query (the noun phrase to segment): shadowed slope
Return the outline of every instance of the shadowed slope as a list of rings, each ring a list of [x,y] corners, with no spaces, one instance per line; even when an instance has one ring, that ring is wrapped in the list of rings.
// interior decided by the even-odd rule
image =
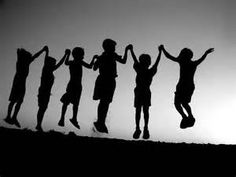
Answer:
[[[77,176],[84,174],[96,173],[100,176],[124,175],[128,173],[137,174],[144,172],[147,174],[158,174],[154,176],[171,176],[175,175],[190,176],[200,175],[201,176],[232,176],[236,174],[236,168],[234,162],[236,158],[236,146],[232,145],[193,144],[179,143],[166,143],[147,141],[131,141],[116,139],[99,138],[89,137],[80,137],[71,132],[67,135],[53,131],[42,133],[34,132],[30,130],[9,129],[0,127],[1,152],[0,173],[6,176],[32,176],[36,175],[47,176],[55,176],[56,174],[70,176]]]

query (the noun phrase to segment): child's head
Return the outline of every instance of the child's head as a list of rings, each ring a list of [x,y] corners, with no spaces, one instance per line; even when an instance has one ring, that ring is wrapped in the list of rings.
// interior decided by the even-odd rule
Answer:
[[[116,42],[114,40],[110,39],[105,39],[103,42],[102,46],[103,46],[104,51],[109,52],[115,52],[115,50]]]
[[[72,51],[72,57],[73,55],[74,59],[77,59],[82,60],[84,57],[84,49],[80,47],[75,47]]]
[[[141,54],[139,58],[139,61],[141,65],[145,68],[148,68],[151,64],[151,59],[150,55],[146,54]]]
[[[192,59],[193,55],[193,54],[192,50],[188,49],[189,48],[186,48],[182,49],[179,55],[179,57],[180,57],[185,60],[188,61],[190,61]]]
[[[27,60],[30,60],[32,58],[32,54],[24,49],[22,48],[18,48],[17,50],[18,60],[22,61],[23,62]]]

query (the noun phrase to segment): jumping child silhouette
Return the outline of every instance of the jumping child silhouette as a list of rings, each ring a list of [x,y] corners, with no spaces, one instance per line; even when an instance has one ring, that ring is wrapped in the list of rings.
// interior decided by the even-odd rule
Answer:
[[[18,122],[17,117],[19,111],[24,99],[26,88],[26,80],[29,73],[29,67],[32,62],[38,57],[42,54],[45,49],[45,46],[44,48],[40,50],[40,51],[33,55],[29,52],[22,48],[18,48],[17,51],[16,74],[15,72],[15,74],[11,91],[9,99],[10,102],[8,108],[8,112],[7,116],[4,120],[8,123],[12,125],[17,125],[15,126],[20,127],[20,123]],[[12,117],[11,119],[12,110],[14,105],[15,105],[15,109]]]
[[[96,57],[97,59],[94,64],[93,68],[95,72],[98,68],[99,70],[99,74],[96,80],[95,85],[93,99],[96,100],[100,100],[97,110],[97,121],[93,123],[95,127],[98,132],[104,133],[108,133],[108,130],[105,123],[107,114],[109,107],[109,105],[112,101],[114,93],[116,86],[117,68],[117,62],[124,64],[126,63],[127,59],[127,53],[128,47],[126,47],[125,52],[123,57],[119,55],[115,52],[116,43],[114,40],[110,39],[105,39],[102,44],[104,51],[101,55]]]
[[[80,100],[82,89],[82,82],[83,66],[90,69],[92,68],[96,56],[94,56],[90,64],[89,64],[84,61],[83,62],[84,56],[84,49],[79,47],[75,47],[72,52],[72,55],[74,59],[75,60],[69,61],[69,58],[66,59],[65,64],[65,65],[69,66],[70,76],[70,80],[67,86],[66,93],[61,97],[61,101],[63,104],[62,106],[61,117],[58,123],[59,126],[64,126],[65,115],[67,108],[67,107],[71,102],[73,105],[73,116],[70,120],[70,121],[76,128],[80,129],[80,126],[78,125],[77,118],[78,108]]]
[[[198,65],[205,59],[208,54],[214,51],[214,49],[212,48],[208,49],[201,58],[195,61],[192,61],[193,53],[190,49],[186,48],[182,49],[178,57],[174,57],[168,53],[165,49],[163,45],[162,44],[161,48],[167,58],[175,62],[178,62],[180,66],[180,77],[178,83],[176,87],[175,98],[174,102],[176,110],[179,112],[182,117],[182,120],[180,124],[180,128],[184,129],[185,128],[191,127],[193,126],[195,122],[195,118],[193,116],[190,105],[189,104],[191,100],[191,98],[195,88],[194,81],[194,75]],[[183,110],[184,108],[188,115],[187,116]]]
[[[46,52],[44,64],[42,71],[41,79],[41,83],[38,92],[38,105],[39,107],[37,115],[37,123],[36,130],[40,131],[44,131],[42,129],[42,123],[44,115],[47,109],[50,98],[51,92],[52,87],[54,83],[54,76],[53,72],[59,68],[68,57],[69,59],[70,51],[69,49],[66,50],[64,55],[60,61],[56,64],[56,59],[55,59],[50,56],[49,55],[49,50],[47,46],[46,48]]]
[[[150,136],[148,128],[149,116],[149,108],[151,105],[151,93],[150,86],[152,82],[153,77],[156,73],[157,71],[157,67],[161,57],[161,50],[159,46],[159,52],[158,56],[154,64],[150,69],[149,67],[151,64],[151,57],[147,54],[141,54],[138,61],[134,53],[133,49],[132,45],[130,49],[134,63],[133,67],[137,74],[136,77],[136,86],[134,90],[135,99],[134,100],[134,106],[136,109],[135,117],[136,129],[133,135],[133,139],[138,139],[141,133],[140,126],[140,122],[141,112],[143,108],[144,118],[144,125],[143,138],[148,140]]]

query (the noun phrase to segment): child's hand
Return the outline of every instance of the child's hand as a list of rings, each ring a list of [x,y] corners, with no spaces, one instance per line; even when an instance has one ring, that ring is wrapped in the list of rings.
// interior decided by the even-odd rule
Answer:
[[[214,48],[211,48],[207,50],[206,53],[208,54],[213,52],[214,50]]]
[[[48,46],[47,45],[43,47],[43,50],[48,52],[49,50]]]
[[[164,47],[165,46],[161,45],[158,47],[160,53],[163,49]]]
[[[65,51],[65,55],[66,54],[70,55],[71,52],[70,49],[66,49]]]
[[[164,45],[163,44],[159,46],[159,50],[163,50],[164,49]]]
[[[130,44],[125,48],[128,50],[133,50],[133,46],[134,45]]]

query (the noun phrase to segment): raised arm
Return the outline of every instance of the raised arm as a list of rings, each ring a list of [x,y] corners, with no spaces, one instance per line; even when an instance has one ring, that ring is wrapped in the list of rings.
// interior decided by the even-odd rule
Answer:
[[[46,51],[46,56],[48,56],[48,49],[49,51],[48,46],[44,46],[41,50],[32,56],[32,61],[36,59],[38,57],[45,51]]]
[[[158,65],[160,60],[162,51],[162,47],[160,46],[158,47],[159,53],[155,62],[153,66],[153,68],[157,68]]]
[[[62,58],[58,63],[58,65],[57,63],[54,69],[55,70],[56,70],[62,65],[64,61],[69,59],[70,54],[70,50],[68,49],[66,49],[65,52],[64,56]]]
[[[65,65],[70,65],[69,57],[70,56],[66,57],[65,61]],[[71,52],[69,49],[68,49],[66,49],[67,52],[69,56]]]
[[[204,61],[206,57],[208,54],[213,52],[214,50],[214,48],[211,48],[207,50],[200,59],[199,59],[194,62],[198,65],[203,61]]]
[[[138,63],[138,61],[136,56],[133,50],[133,46],[131,44],[130,47],[130,52],[132,57],[134,61],[134,63]]]
[[[130,47],[130,45],[128,45],[127,47],[126,45],[125,52],[123,58],[119,57],[116,58],[116,61],[120,62],[121,64],[125,64],[127,60],[127,56],[128,50]]]
[[[163,45],[160,46],[160,47],[166,57],[171,60],[176,62],[179,60],[177,58],[169,54],[165,49]]]
[[[93,58],[89,64],[85,62],[82,60],[81,63],[83,66],[89,69],[91,69],[93,67],[95,59],[99,58],[98,57],[97,55],[94,55]]]
[[[93,65],[93,70],[96,71],[98,69],[99,65],[99,57],[100,56],[96,55],[92,58],[96,58],[96,60]]]

